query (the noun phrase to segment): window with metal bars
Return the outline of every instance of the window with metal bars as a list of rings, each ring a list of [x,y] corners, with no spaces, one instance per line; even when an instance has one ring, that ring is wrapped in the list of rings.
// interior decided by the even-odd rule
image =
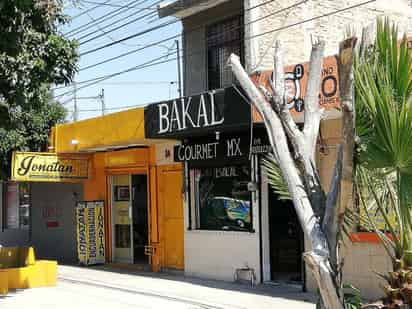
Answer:
[[[214,24],[208,27],[207,28],[207,49],[208,81],[208,86],[209,90],[223,88],[231,85],[235,80],[230,68],[226,64],[231,53],[237,54],[243,62],[243,45],[244,33],[243,20],[242,16],[237,16]]]

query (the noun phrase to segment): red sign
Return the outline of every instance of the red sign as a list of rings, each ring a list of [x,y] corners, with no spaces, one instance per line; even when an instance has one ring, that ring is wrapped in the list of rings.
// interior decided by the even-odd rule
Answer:
[[[304,63],[285,67],[285,83],[288,101],[288,106],[293,114],[298,114],[304,111],[305,104],[306,86],[308,81],[309,63]],[[319,92],[319,104],[326,109],[333,109],[340,106],[337,56],[330,56],[325,58],[324,57],[321,73],[321,80]],[[262,85],[269,90],[271,89],[269,82],[272,75],[272,71],[266,71],[253,75],[252,78],[257,85]],[[255,109],[253,113],[253,118],[255,122],[261,122],[262,120],[258,112]]]
[[[49,228],[55,228],[59,227],[59,222],[57,221],[47,221],[46,223],[46,227]]]

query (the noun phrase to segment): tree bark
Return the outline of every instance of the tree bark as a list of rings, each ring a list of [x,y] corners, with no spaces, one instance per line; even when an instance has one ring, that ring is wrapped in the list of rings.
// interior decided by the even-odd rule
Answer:
[[[353,78],[353,58],[356,39],[352,38],[341,42],[338,60],[340,94],[342,109],[342,143],[339,149],[337,161],[335,166],[334,175],[330,186],[326,204],[325,216],[322,225],[326,235],[331,252],[331,263],[334,269],[338,269],[339,260],[338,245],[339,232],[341,229],[345,212],[352,200],[353,192],[353,165],[355,126],[354,117],[354,101]]]
[[[310,241],[312,251],[304,253],[304,257],[307,264],[315,276],[323,302],[326,308],[331,309],[335,309],[344,308],[338,292],[339,288],[336,284],[336,275],[329,263],[329,252],[328,243],[320,225],[319,219],[315,214],[305,186],[303,182],[298,168],[290,152],[282,120],[250,79],[241,64],[239,59],[236,55],[232,54],[228,60],[234,74],[249,97],[252,103],[261,115],[265,124],[269,139],[283,176],[287,184],[296,212],[305,235]]]

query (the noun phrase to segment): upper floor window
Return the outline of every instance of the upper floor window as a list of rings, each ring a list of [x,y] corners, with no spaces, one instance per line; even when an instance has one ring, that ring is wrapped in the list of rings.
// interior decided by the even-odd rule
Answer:
[[[226,64],[231,53],[235,53],[243,59],[243,20],[241,16],[237,16],[212,25],[207,28],[207,37],[208,89],[217,89],[229,86],[236,80],[231,70]]]

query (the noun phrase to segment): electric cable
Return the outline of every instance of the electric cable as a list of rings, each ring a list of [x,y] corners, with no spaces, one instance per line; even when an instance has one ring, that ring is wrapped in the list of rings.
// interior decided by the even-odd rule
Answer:
[[[84,52],[79,55],[81,56],[86,55],[114,45],[125,41],[142,35],[168,26],[176,23],[181,21],[178,19],[174,21],[172,21],[166,22],[162,24],[145,30],[118,40],[119,41],[109,43],[93,49]],[[257,19],[253,22],[256,22],[263,19],[268,17],[268,16],[276,14],[284,10],[286,10],[293,7],[297,5],[297,3],[286,8],[280,10],[276,12]],[[242,11],[246,12],[256,8],[262,6],[262,4],[258,4],[258,5],[252,7],[244,10]],[[268,2],[272,2],[275,0],[270,0],[265,2],[265,4],[270,3]],[[304,1],[306,0],[299,2],[299,4],[306,2]]]
[[[84,0],[80,0],[80,2],[82,2],[90,4],[95,4],[101,6],[108,6],[118,8],[133,8],[126,5],[114,4],[108,3],[106,3],[111,1],[107,1],[103,3],[99,2]],[[147,7],[143,8],[140,9],[144,10],[156,10],[156,8],[152,8]]]
[[[107,75],[100,77],[95,78],[77,83],[75,85],[89,83],[85,85],[77,88],[76,91],[78,91],[85,88],[101,82],[102,81],[115,77],[129,72],[138,70],[149,67],[173,61],[174,61],[178,58],[174,58],[169,60],[157,61],[166,57],[163,55],[161,56],[156,58],[148,61],[142,64],[117,72]],[[74,92],[71,90],[53,97],[54,98],[56,98],[64,96]],[[177,53],[176,51],[174,52],[168,53],[166,56],[169,56]]]
[[[268,34],[286,29],[318,19],[338,13],[369,4],[377,0],[370,0],[361,3],[337,10],[323,14],[319,16],[311,18],[295,23],[285,26],[270,30],[250,37],[244,38],[245,41]],[[141,69],[173,61],[177,60],[177,58],[167,60],[154,63],[151,63],[157,60],[165,57],[164,55],[160,57],[138,66],[137,66],[118,72],[108,75],[101,77],[95,78],[87,81],[79,82],[82,83],[91,82],[91,83],[77,89],[78,90],[86,88],[102,81],[122,74]],[[69,91],[54,97],[55,98],[61,97],[71,93],[74,91]],[[204,50],[202,50],[185,56],[188,57],[192,56],[196,54],[204,53]],[[183,56],[180,57],[183,58]]]
[[[140,10],[138,10],[124,17],[122,17],[114,21],[107,25],[104,25],[104,28],[106,28],[114,25],[129,18],[130,17],[134,16],[139,13],[143,11]],[[80,45],[81,45],[88,42],[81,42],[81,40],[85,38],[94,34],[95,34],[95,31],[90,31],[89,33],[85,34],[80,37],[76,38],[79,42],[80,40]],[[154,13],[149,13],[143,16],[140,16],[133,21],[137,21],[143,19],[147,17],[149,17]],[[96,19],[92,18],[96,24],[93,26],[100,27],[97,25],[101,24]],[[113,29],[115,30],[108,31],[108,33],[109,33],[118,29]]]
[[[176,39],[182,36],[182,34],[178,34],[169,37],[165,39],[160,40],[127,52],[121,54],[101,61],[90,65],[80,69],[79,71],[83,71],[115,60],[146,49],[157,45],[171,40]],[[303,0],[285,8],[281,9],[259,18],[243,25],[235,27],[228,30],[232,31],[244,27],[261,20],[277,14],[302,4],[309,0]],[[203,27],[204,26],[200,26],[194,28],[184,34],[191,33]],[[266,3],[275,1],[271,0]],[[223,35],[222,33],[218,35]],[[254,7],[250,9],[254,9]]]
[[[78,38],[79,44],[80,46],[84,44],[88,43],[97,39],[112,32],[116,31],[131,24],[143,19],[149,16],[150,15],[152,15],[152,13],[148,13],[148,14],[143,15],[129,21],[125,23],[113,28],[106,31],[105,30],[103,34],[98,34],[86,40],[82,41],[80,40],[83,38],[85,38],[91,34],[91,33],[88,34],[83,36],[80,38]],[[129,15],[129,17],[131,16],[133,15]]]
[[[121,14],[128,10],[127,8],[119,8],[114,10],[113,10],[97,18],[97,22],[101,23],[112,18]],[[89,27],[93,26],[94,22],[89,22],[84,24],[83,24],[65,33],[62,35],[68,36],[72,36],[82,32],[86,30],[84,29],[89,29]],[[150,0],[133,0],[127,3],[127,5],[135,4],[133,5],[136,6],[148,1]]]
[[[104,5],[106,3],[111,1],[109,0],[108,0],[105,2],[88,9],[87,10],[80,13],[70,18],[71,21],[88,13]]]

